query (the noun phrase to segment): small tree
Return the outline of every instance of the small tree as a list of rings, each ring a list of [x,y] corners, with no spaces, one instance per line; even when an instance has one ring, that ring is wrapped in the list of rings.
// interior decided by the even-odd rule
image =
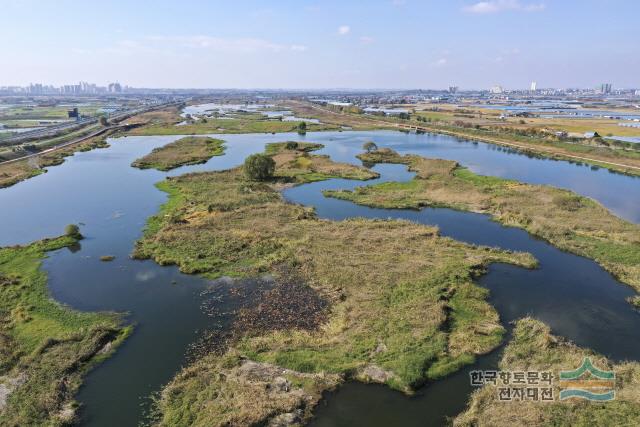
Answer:
[[[101,116],[99,120],[100,124],[100,125],[104,126],[108,126],[110,124],[105,116]]]
[[[80,232],[79,227],[75,224],[70,224],[65,227],[65,235],[71,237],[77,238],[81,238],[82,236]]]
[[[302,135],[306,134],[307,126],[306,122],[304,121],[303,121],[298,124],[298,133]]]
[[[376,151],[377,151],[378,148],[376,144],[372,141],[368,141],[363,144],[362,148],[368,152],[369,153]]]
[[[261,181],[266,180],[272,177],[275,170],[275,161],[269,156],[262,154],[254,154],[248,157],[247,157],[244,163],[244,170],[247,177],[252,180]]]
[[[296,150],[298,147],[298,143],[294,141],[289,141],[285,144],[285,148],[288,150]]]

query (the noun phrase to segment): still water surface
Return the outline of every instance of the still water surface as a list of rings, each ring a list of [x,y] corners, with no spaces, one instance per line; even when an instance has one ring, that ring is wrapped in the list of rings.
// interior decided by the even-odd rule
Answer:
[[[473,143],[446,136],[380,131],[266,135],[225,135],[227,153],[202,165],[184,167],[168,173],[130,168],[130,163],[154,148],[175,140],[180,136],[128,137],[110,141],[110,148],[77,154],[43,175],[0,191],[0,245],[23,243],[60,234],[67,223],[81,223],[84,236],[80,251],[56,250],[44,263],[53,297],[81,310],[112,310],[129,313],[128,320],[136,324],[135,333],[112,357],[90,374],[78,398],[85,406],[83,417],[85,425],[136,425],[148,404],[148,396],[169,380],[184,362],[186,348],[203,330],[228,323],[229,316],[208,317],[201,311],[202,290],[222,285],[179,273],[175,267],[161,267],[150,261],[137,261],[127,258],[145,223],[167,197],[152,186],[166,176],[195,171],[228,169],[241,163],[248,154],[262,151],[265,143],[289,140],[307,140],[326,144],[322,152],[337,160],[360,164],[355,157],[367,139],[402,152],[456,160],[478,173],[564,187],[594,198],[627,219],[640,223],[640,179],[558,161],[536,159],[484,143]],[[375,218],[400,218],[440,227],[442,234],[467,242],[532,252],[540,262],[540,268],[532,271],[505,265],[493,265],[479,283],[491,289],[491,303],[498,309],[504,324],[530,313],[551,325],[554,332],[617,359],[640,359],[640,316],[623,300],[634,292],[617,282],[592,261],[562,252],[517,229],[503,227],[482,215],[443,209],[425,209],[418,211],[373,209],[321,196],[323,188],[353,188],[363,182],[332,180],[289,189],[284,194],[289,201],[314,206],[321,217],[338,220],[355,216]],[[349,384],[327,399],[318,410],[314,425],[387,425],[391,422],[407,425],[441,424],[443,416],[453,416],[463,408],[469,390],[467,369],[424,388],[417,397],[409,398],[380,386]],[[412,175],[401,165],[379,165],[380,181],[410,179]],[[498,351],[478,359],[481,366],[495,366]],[[116,255],[113,263],[99,262],[100,255]],[[222,298],[220,313],[234,302]]]

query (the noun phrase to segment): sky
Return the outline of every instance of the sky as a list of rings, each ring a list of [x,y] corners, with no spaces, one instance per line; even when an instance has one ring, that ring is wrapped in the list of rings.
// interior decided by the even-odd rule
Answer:
[[[0,0],[0,86],[40,83],[59,85],[87,81],[102,85],[116,81],[134,87],[196,88],[373,89],[389,88],[442,89],[454,84],[463,89],[485,89],[498,84],[508,89],[528,88],[532,80],[540,87],[595,87],[604,82],[611,82],[614,88],[640,87],[640,0],[451,0],[445,1],[413,0],[292,0],[270,1],[139,0],[135,1]]]

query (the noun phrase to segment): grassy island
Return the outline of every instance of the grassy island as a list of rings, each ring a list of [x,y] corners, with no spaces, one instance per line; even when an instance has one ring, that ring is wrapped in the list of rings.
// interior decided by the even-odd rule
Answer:
[[[559,426],[563,425],[582,426],[631,426],[640,424],[640,363],[634,362],[612,363],[604,357],[552,335],[549,328],[541,322],[531,318],[527,318],[517,321],[512,340],[506,347],[499,367],[501,371],[551,371],[555,378],[553,383],[555,402],[518,401],[504,402],[498,400],[498,391],[496,385],[486,385],[472,394],[467,410],[455,418],[453,423],[455,427],[471,426],[478,427],[489,426],[496,427],[520,425],[535,426]],[[575,398],[559,401],[559,371],[568,371],[580,367],[585,357],[589,357],[596,368],[615,372],[615,400],[601,402],[589,401]]]
[[[406,182],[392,182],[359,188],[354,191],[326,191],[325,195],[369,206],[387,208],[411,208],[418,209],[425,206],[437,206],[490,214],[497,221],[503,224],[522,228],[564,250],[593,259],[622,281],[640,291],[640,227],[619,218],[595,201],[568,191],[548,186],[524,184],[516,181],[493,177],[477,175],[453,161],[427,158],[413,155],[402,156],[390,149],[382,149],[369,153],[364,153],[358,156],[365,163],[394,163],[405,164],[417,174],[413,180]]]
[[[288,142],[267,144],[266,153],[275,160],[277,166],[275,177],[287,181],[302,183],[324,180],[332,178],[339,178],[359,180],[366,180],[379,177],[378,173],[362,167],[356,167],[350,164],[335,162],[325,155],[308,154],[324,147],[322,144],[290,141]]]
[[[204,163],[214,156],[221,156],[224,152],[224,141],[217,139],[205,137],[194,137],[190,136],[179,139],[176,141],[155,149],[150,153],[134,161],[131,166],[143,169],[153,168],[163,171],[167,171],[181,166]]]
[[[129,328],[122,328],[120,316],[108,313],[88,313],[76,311],[55,302],[49,297],[46,274],[40,268],[42,260],[48,252],[77,244],[78,235],[69,235],[61,237],[42,240],[29,245],[0,248],[0,425],[68,425],[76,421],[77,404],[74,400],[74,396],[81,384],[82,378],[91,367],[107,357],[129,332]]]
[[[163,391],[157,405],[159,425],[248,425],[272,422],[304,422],[323,391],[332,389],[347,379],[385,383],[408,394],[423,383],[446,375],[499,345],[504,331],[496,311],[486,302],[487,292],[472,281],[491,262],[507,262],[531,268],[537,264],[531,255],[469,245],[439,236],[437,229],[402,221],[354,219],[338,222],[317,219],[312,209],[285,203],[278,189],[290,182],[306,182],[325,177],[371,177],[371,173],[357,166],[333,163],[328,157],[307,154],[308,146],[287,147],[287,143],[267,147],[277,164],[273,179],[261,182],[249,181],[241,169],[192,174],[166,179],[158,186],[170,194],[160,213],[150,219],[144,236],[137,244],[135,255],[165,264],[177,264],[183,272],[215,276],[250,277],[269,273],[276,279],[272,289],[265,292],[257,306],[243,309],[238,313],[225,346],[219,346],[180,372]]]

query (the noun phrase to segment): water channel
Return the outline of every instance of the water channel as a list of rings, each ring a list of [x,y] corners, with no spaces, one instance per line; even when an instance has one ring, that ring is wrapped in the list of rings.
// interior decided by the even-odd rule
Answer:
[[[618,215],[636,223],[640,222],[640,179],[561,161],[540,159],[491,145],[434,134],[416,135],[390,131],[369,132],[326,132],[322,133],[224,135],[227,145],[226,154],[201,165],[183,167],[168,173],[130,168],[131,161],[180,136],[129,137],[110,140],[110,148],[78,153],[45,174],[0,191],[0,245],[23,243],[61,234],[66,224],[79,223],[85,236],[80,249],[72,252],[66,249],[53,252],[44,264],[53,298],[80,310],[110,310],[127,313],[127,320],[136,324],[135,332],[115,355],[89,374],[78,398],[83,404],[83,424],[95,426],[136,425],[148,406],[150,394],[158,391],[185,362],[185,351],[204,329],[224,325],[235,301],[220,298],[220,317],[207,316],[201,309],[203,290],[228,286],[251,286],[251,282],[233,284],[209,281],[180,273],[175,267],[161,267],[151,261],[130,260],[129,255],[147,220],[167,198],[152,185],[166,177],[188,172],[226,169],[240,164],[248,154],[262,151],[266,143],[301,139],[326,144],[321,153],[330,155],[334,160],[360,164],[355,157],[365,140],[406,153],[456,160],[478,173],[567,188],[596,199]],[[320,217],[336,220],[357,216],[376,218],[399,218],[440,227],[441,234],[463,241],[531,252],[541,263],[536,271],[500,264],[492,265],[478,283],[491,290],[490,302],[498,309],[504,324],[526,315],[533,315],[550,325],[554,332],[617,360],[640,358],[640,316],[624,299],[634,293],[590,260],[562,252],[518,229],[504,227],[485,216],[446,209],[400,210],[373,209],[321,196],[322,189],[349,188],[370,183],[344,180],[330,180],[287,189],[284,194],[288,201],[314,206]],[[470,367],[424,388],[412,399],[384,387],[351,383],[343,387],[319,406],[313,425],[441,425],[444,416],[453,416],[463,409],[470,390],[467,373]],[[408,180],[412,176],[402,165],[377,165],[382,180]],[[480,366],[495,366],[499,355],[497,351],[477,359]],[[101,255],[115,255],[115,261],[106,264],[98,260]]]

